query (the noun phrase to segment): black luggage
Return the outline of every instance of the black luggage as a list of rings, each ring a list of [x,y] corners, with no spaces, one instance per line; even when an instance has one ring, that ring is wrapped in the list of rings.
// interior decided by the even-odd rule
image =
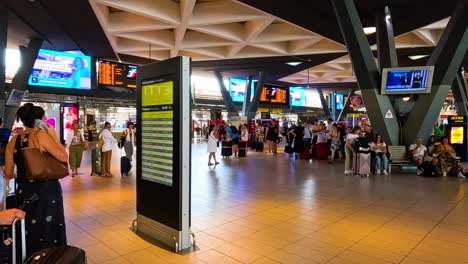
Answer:
[[[91,176],[95,175],[101,175],[102,171],[102,165],[101,154],[101,150],[98,148],[96,148],[91,151]]]
[[[440,167],[434,165],[430,162],[424,162],[422,165],[422,175],[425,177],[438,177],[442,175],[440,168]]]
[[[124,176],[124,173],[127,177],[131,169],[131,163],[130,159],[124,156],[122,156],[120,160],[120,168],[121,176]]]
[[[60,247],[55,247],[39,251],[35,253],[27,260],[26,264],[57,264],[61,263],[74,264],[86,264],[86,254],[84,250],[71,246],[62,246]]]
[[[245,141],[240,141],[238,145],[238,156],[241,157],[246,157],[247,146],[247,142]]]
[[[232,141],[222,141],[221,155],[223,158],[227,158],[231,156],[232,156]]]

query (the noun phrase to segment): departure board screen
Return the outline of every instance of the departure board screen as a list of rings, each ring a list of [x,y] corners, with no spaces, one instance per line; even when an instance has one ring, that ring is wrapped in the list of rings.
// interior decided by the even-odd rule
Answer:
[[[174,120],[173,81],[166,81],[168,82],[152,83],[143,84],[141,93],[142,107],[141,113],[142,131],[142,136],[141,140],[142,148],[142,179],[169,186],[173,186],[173,160],[174,148],[173,144],[174,136]]]
[[[288,103],[288,89],[285,87],[280,87],[272,85],[266,84],[262,91],[260,98],[260,102],[263,103],[280,104],[287,105]]]
[[[100,60],[98,64],[98,81],[99,85],[121,87],[132,88],[136,88],[136,66],[119,63],[108,61]]]

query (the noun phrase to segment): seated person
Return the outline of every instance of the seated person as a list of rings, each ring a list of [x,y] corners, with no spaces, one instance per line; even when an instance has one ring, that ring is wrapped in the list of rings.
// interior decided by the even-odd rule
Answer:
[[[448,173],[452,175],[457,176],[461,178],[465,178],[465,175],[463,173],[463,167],[460,162],[460,159],[453,148],[449,143],[448,137],[442,137],[441,144],[436,145],[435,153],[439,161],[440,166],[443,173]]]
[[[418,167],[418,171],[417,174],[420,175],[422,174],[422,164],[424,161],[431,162],[434,160],[432,158],[428,156],[428,151],[427,147],[422,144],[422,139],[418,137],[419,138],[416,138],[415,144],[410,145],[409,149],[410,151],[411,156],[414,162],[416,162]]]
[[[382,137],[379,133],[375,135],[375,140],[369,144],[371,151],[375,152],[375,172],[376,174],[380,174],[381,172],[386,175],[388,175],[387,171],[388,163],[387,151],[387,147],[386,143],[382,141]]]

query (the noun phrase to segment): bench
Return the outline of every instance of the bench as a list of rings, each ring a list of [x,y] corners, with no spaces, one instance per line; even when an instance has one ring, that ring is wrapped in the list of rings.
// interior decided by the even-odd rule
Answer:
[[[388,146],[388,151],[390,154],[390,159],[388,165],[388,173],[391,174],[392,170],[392,166],[408,166],[412,165],[413,166],[417,166],[416,162],[413,161],[409,159],[409,154],[408,156],[407,150],[405,146]]]

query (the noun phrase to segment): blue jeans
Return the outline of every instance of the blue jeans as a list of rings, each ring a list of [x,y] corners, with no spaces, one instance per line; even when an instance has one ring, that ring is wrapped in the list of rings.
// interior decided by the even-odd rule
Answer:
[[[384,154],[380,158],[378,154],[375,159],[375,169],[378,170],[386,170],[388,166],[388,159],[386,155]],[[383,166],[381,166],[382,164],[383,162]]]

